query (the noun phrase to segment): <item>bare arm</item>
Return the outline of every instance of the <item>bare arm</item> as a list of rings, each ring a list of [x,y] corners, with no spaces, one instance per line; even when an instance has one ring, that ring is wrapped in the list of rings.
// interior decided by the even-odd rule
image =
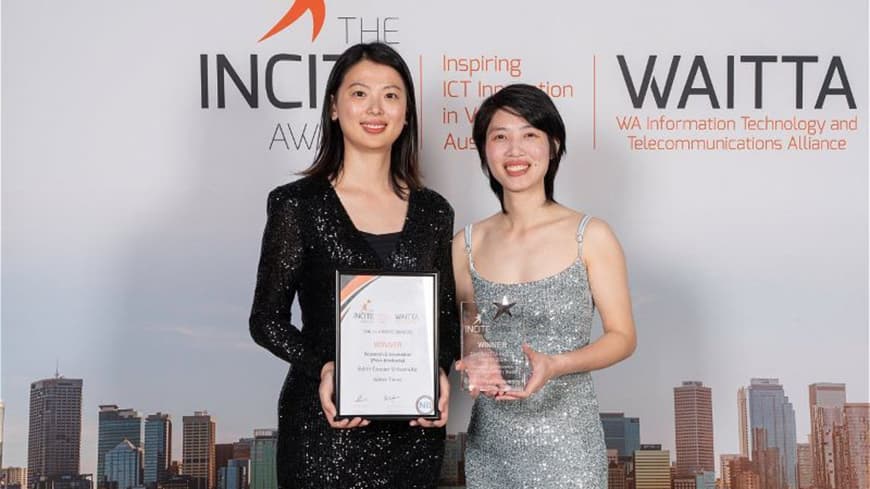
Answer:
[[[605,368],[630,356],[636,348],[636,334],[631,305],[625,261],[622,249],[615,235],[605,222],[593,218],[585,232],[582,258],[586,265],[592,294],[602,320],[604,334],[593,342],[579,349],[555,355],[547,355],[533,350],[525,345],[524,349],[533,367],[533,373],[523,393],[517,393],[508,397],[525,397],[541,389],[549,379],[576,372],[585,372]]]
[[[556,356],[556,375],[601,369],[614,364],[630,356],[636,348],[636,334],[632,311],[625,260],[622,249],[615,235],[605,222],[598,220],[591,220],[584,238],[583,258],[586,263],[591,290],[602,321],[604,334],[596,340],[585,347]]]

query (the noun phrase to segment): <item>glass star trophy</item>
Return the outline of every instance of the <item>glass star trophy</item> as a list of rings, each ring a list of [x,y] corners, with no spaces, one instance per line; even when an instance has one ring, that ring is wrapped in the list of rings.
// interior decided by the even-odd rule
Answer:
[[[506,296],[498,301],[482,302],[462,302],[460,306],[462,334],[461,343],[463,369],[461,383],[463,390],[470,391],[475,388],[481,392],[512,391],[523,391],[530,374],[528,360],[522,350],[525,333],[525,325],[522,308]]]

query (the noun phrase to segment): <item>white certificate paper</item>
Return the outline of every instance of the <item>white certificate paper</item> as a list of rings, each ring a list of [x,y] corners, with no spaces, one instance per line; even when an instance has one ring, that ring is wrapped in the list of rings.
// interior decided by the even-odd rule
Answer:
[[[336,401],[339,418],[358,416],[368,418],[412,419],[420,417],[437,418],[438,379],[437,352],[437,273],[396,273],[346,272],[338,271],[336,280],[337,291],[337,350]]]

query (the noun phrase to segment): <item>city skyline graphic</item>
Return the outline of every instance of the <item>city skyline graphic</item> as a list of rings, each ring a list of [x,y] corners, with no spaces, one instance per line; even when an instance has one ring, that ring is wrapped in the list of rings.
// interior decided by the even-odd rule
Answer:
[[[712,388],[697,380],[688,380],[672,387],[675,429],[671,440],[644,439],[640,430],[645,420],[633,416],[630,410],[615,412],[601,410],[609,455],[612,459],[611,478],[628,476],[629,481],[642,476],[643,463],[634,456],[639,449],[646,458],[668,459],[669,480],[698,489],[719,480],[719,487],[727,487],[733,460],[738,468],[742,460],[771,464],[777,478],[746,483],[772,488],[787,487],[843,487],[834,484],[839,470],[831,463],[813,461],[812,477],[817,481],[828,478],[827,483],[800,485],[800,472],[809,470],[797,463],[798,447],[822,447],[830,452],[826,458],[834,459],[837,426],[849,428],[843,417],[844,412],[859,410],[860,425],[855,425],[865,433],[858,445],[864,460],[869,460],[870,402],[847,401],[847,385],[840,383],[821,382],[807,385],[812,405],[808,407],[814,431],[803,440],[796,439],[795,410],[778,378],[752,378],[747,385],[732,389],[733,401],[738,408],[738,415],[731,426],[740,433],[740,448],[727,452],[714,449],[715,431],[713,427]],[[137,460],[156,483],[158,469],[164,476],[190,456],[188,450],[198,450],[205,455],[194,459],[205,462],[182,464],[181,472],[187,476],[201,479],[203,484],[190,489],[226,488],[224,479],[229,471],[236,479],[274,470],[274,466],[252,465],[246,461],[243,469],[231,454],[239,452],[238,444],[246,445],[245,460],[249,460],[252,441],[263,435],[274,443],[276,431],[253,426],[246,436],[237,438],[215,435],[219,432],[217,420],[205,410],[193,413],[141,412],[132,407],[100,404],[98,434],[99,442],[97,471],[79,470],[84,474],[90,474],[94,481],[121,477],[115,467],[126,453],[129,460]],[[85,379],[68,379],[56,373],[54,377],[32,382],[29,420],[31,442],[35,431],[43,430],[38,412],[41,401],[57,389],[63,389],[64,402],[78,406],[77,416],[82,416],[81,396],[86,384]],[[462,487],[464,455],[465,432],[457,432],[448,437],[442,480],[444,487]],[[169,452],[160,468],[155,467],[156,455],[141,456],[150,449],[143,441],[159,431],[167,431],[158,445],[167,447]],[[34,468],[45,467],[46,461],[33,455],[42,451],[34,446],[28,455],[28,464],[21,468],[27,468],[26,481],[35,482]],[[866,489],[868,473],[849,466],[857,489]],[[67,444],[56,462],[69,464],[80,455]],[[50,429],[81,430],[81,421],[71,417]],[[173,434],[171,424],[183,418],[183,435],[179,438]],[[228,447],[230,453],[214,460],[215,445]],[[752,433],[749,445],[743,446],[747,429]],[[132,487],[147,482],[134,477]],[[828,422],[827,439],[821,426]],[[71,467],[64,466],[56,471],[69,472]],[[754,475],[758,470],[754,468],[745,473]],[[665,448],[670,440],[675,442],[671,448]]]

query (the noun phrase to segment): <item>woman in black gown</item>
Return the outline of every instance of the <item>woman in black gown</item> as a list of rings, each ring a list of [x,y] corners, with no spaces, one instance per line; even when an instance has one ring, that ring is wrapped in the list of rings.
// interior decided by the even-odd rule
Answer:
[[[338,58],[328,80],[323,106],[321,138],[315,161],[300,180],[275,188],[270,194],[250,326],[253,340],[291,365],[279,398],[278,483],[280,488],[434,488],[440,471],[449,392],[446,375],[458,351],[458,328],[455,311],[451,250],[454,211],[440,195],[422,186],[418,164],[417,120],[413,85],[409,70],[399,54],[383,43],[353,45]],[[334,275],[337,268],[394,271],[440,271],[440,300],[439,363],[442,368],[439,405],[442,419],[405,421],[333,420],[335,409],[332,398],[335,351]],[[291,324],[290,307],[297,293],[301,310],[301,330]]]

